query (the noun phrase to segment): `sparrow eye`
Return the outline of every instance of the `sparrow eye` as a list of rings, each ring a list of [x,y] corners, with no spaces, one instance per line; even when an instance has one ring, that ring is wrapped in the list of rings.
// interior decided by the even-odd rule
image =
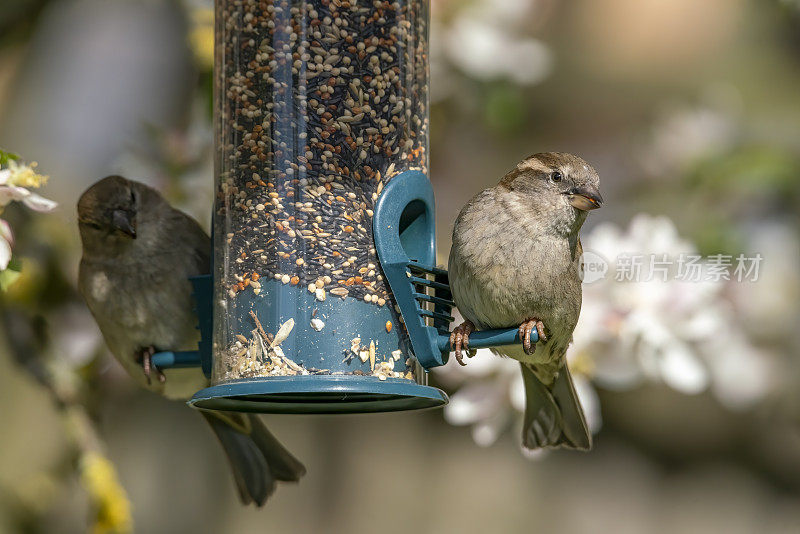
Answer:
[[[562,173],[558,171],[554,171],[551,175],[550,178],[553,183],[558,183],[562,181],[563,177]]]

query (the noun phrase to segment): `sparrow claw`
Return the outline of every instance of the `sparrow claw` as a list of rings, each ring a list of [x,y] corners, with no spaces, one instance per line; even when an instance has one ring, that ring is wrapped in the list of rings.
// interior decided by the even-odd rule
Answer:
[[[530,355],[535,353],[535,344],[532,345],[529,334],[530,330],[527,330],[528,322],[524,322],[519,326],[518,333],[519,337],[523,344],[524,353]]]
[[[472,357],[469,351],[469,336],[475,329],[474,324],[467,320],[453,330],[450,336],[450,347],[455,353],[455,357],[458,363],[462,366],[467,366],[463,359],[462,349],[468,352],[468,356]]]
[[[536,324],[536,328],[539,338],[541,342],[545,343],[549,340],[545,332],[545,328],[544,325],[542,321],[537,321]]]
[[[535,318],[531,318],[520,325],[518,330],[519,336],[522,342],[525,354],[530,355],[534,354],[536,349],[536,343],[531,342],[531,334],[535,329],[539,337],[539,341],[546,342],[547,338],[544,325],[541,321]]]
[[[166,378],[163,372],[152,364],[152,356],[156,352],[154,347],[150,346],[143,349],[139,352],[137,359],[141,364],[143,369],[144,374],[147,380],[147,384],[151,385],[152,381],[151,376],[154,370],[159,383],[165,383]]]

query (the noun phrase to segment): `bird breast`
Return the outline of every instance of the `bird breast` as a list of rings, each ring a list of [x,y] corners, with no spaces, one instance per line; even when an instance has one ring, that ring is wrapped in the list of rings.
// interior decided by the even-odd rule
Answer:
[[[542,320],[553,335],[569,339],[580,312],[581,290],[577,260],[568,239],[538,231],[536,225],[512,210],[502,209],[491,190],[486,190],[464,208],[455,225],[449,265],[451,286],[456,304],[462,314],[480,328],[495,328],[516,326],[533,316]]]
[[[90,283],[90,294],[92,299],[97,302],[102,302],[106,301],[109,295],[111,287],[108,277],[104,272],[100,271],[93,274]]]

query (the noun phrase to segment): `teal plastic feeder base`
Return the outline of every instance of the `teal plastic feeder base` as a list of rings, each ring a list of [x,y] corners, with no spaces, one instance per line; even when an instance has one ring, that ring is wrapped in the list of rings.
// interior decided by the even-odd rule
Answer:
[[[264,379],[235,381],[206,388],[195,394],[189,403],[194,408],[258,413],[315,414],[372,413],[422,409],[440,407],[448,403],[447,395],[439,389],[402,379],[389,379],[383,380],[373,377],[315,375],[311,376],[281,376]]]

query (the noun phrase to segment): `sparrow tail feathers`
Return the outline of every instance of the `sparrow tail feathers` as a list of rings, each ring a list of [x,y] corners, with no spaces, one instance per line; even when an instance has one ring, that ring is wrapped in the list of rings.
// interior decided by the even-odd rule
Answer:
[[[276,481],[298,481],[305,473],[305,467],[281,445],[256,415],[227,412],[212,412],[202,411],[201,413],[208,422],[222,445],[228,459],[242,503],[247,504],[253,502],[261,507],[275,490]]]
[[[591,446],[591,437],[568,370],[565,365],[561,368],[553,385],[550,389],[540,381],[528,365],[521,364],[526,396],[526,406],[523,429],[523,446],[528,449],[565,447],[570,449],[589,450]]]

